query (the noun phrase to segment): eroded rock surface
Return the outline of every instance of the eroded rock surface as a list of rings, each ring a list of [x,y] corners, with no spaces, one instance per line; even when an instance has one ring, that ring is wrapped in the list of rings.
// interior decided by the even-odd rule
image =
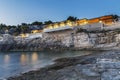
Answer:
[[[0,41],[1,49],[8,44],[9,48],[4,50],[19,51],[33,51],[50,50],[56,51],[71,50],[76,50],[87,49],[92,50],[90,49],[97,50],[111,50],[111,49],[115,50],[119,50],[120,48],[120,31],[116,30],[111,30],[113,31],[108,31],[86,32],[85,31],[79,32],[74,33],[70,34],[69,33],[62,35],[61,34],[57,35],[47,33],[43,33],[43,38],[31,38],[33,39],[25,38],[21,38],[17,39],[12,37],[13,36],[8,35],[4,35],[2,41]]]
[[[40,70],[35,71],[31,71],[27,73],[25,73],[17,77],[12,77],[7,80],[120,80],[120,52],[115,51],[111,52],[113,51],[109,51],[107,52],[101,52],[101,54],[92,54],[84,56],[77,57],[65,58],[60,59],[56,60],[56,63],[47,67],[39,69]]]

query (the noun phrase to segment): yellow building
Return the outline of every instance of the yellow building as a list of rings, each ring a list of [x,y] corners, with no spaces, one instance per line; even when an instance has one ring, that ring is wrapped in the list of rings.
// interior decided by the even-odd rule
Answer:
[[[23,33],[19,35],[23,38],[25,38],[29,36],[29,34],[25,34]]]
[[[51,31],[60,30],[63,28],[63,29],[72,27],[73,26],[73,22],[69,20],[66,21],[58,22],[51,24],[50,24],[46,26],[45,27],[43,31],[47,31],[48,29],[48,31],[53,30]]]
[[[108,15],[106,16],[102,16],[97,18],[87,19],[86,18],[78,20],[76,22],[78,26],[81,25],[91,24],[98,23],[102,23],[106,25],[110,25],[113,24],[114,20],[113,15]]]
[[[85,25],[89,24],[87,25],[91,24],[89,25],[96,23],[101,23],[105,25],[112,25],[114,21],[114,19],[113,15],[106,15],[108,16],[103,16],[95,18],[89,19],[86,18],[74,21],[70,21],[70,20],[59,22],[51,24],[46,26],[43,31],[45,32],[46,31],[53,31],[61,29],[60,30],[62,29],[60,28],[66,29],[68,26],[68,29],[72,27],[84,25]]]
[[[60,22],[60,26],[65,26],[66,25],[65,22]]]
[[[98,18],[92,18],[94,19],[89,19],[88,22],[88,24],[99,23],[100,19]]]
[[[113,24],[114,20],[113,15],[107,15],[109,16],[104,16],[100,17],[100,19],[104,24],[109,25]]]
[[[77,26],[84,25],[86,25],[88,23],[88,19],[84,18],[84,19],[77,20],[76,22]]]
[[[59,23],[55,23],[51,25],[54,27],[51,28],[59,28]]]
[[[31,33],[41,33],[43,31],[41,30],[32,30]]]

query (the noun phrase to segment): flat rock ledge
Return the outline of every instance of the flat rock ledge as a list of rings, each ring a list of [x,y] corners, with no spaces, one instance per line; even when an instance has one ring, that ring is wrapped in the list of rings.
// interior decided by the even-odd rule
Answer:
[[[26,73],[21,74],[18,76],[8,78],[7,80],[120,80],[120,51],[104,51],[102,52],[101,50],[101,54],[93,54],[76,57],[64,58],[63,58],[55,60],[55,64],[39,69],[35,71],[31,71]]]

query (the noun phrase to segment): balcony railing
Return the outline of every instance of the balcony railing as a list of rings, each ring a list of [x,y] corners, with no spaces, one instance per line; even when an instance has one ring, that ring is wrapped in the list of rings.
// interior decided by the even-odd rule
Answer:
[[[63,30],[69,29],[73,29],[73,27],[69,26],[65,26],[63,27],[56,28],[50,29],[44,29],[43,32],[51,32]]]

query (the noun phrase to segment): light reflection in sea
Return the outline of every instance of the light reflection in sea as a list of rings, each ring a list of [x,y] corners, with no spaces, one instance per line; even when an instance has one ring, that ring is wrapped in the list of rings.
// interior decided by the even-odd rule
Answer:
[[[38,59],[38,53],[34,52],[31,57],[33,63],[37,61]]]
[[[20,58],[20,61],[22,65],[25,65],[26,64],[27,58],[25,54],[22,54]]]
[[[4,54],[4,63],[7,64],[8,64],[10,60],[10,56],[6,54],[5,56]]]
[[[53,60],[59,58],[68,57],[72,57],[77,56],[86,55],[94,53],[98,53],[97,52],[89,51],[68,51],[64,52],[14,52],[0,53],[0,79],[3,78],[10,76],[11,76],[21,73],[32,70],[40,69],[38,68],[43,67],[54,63]]]

